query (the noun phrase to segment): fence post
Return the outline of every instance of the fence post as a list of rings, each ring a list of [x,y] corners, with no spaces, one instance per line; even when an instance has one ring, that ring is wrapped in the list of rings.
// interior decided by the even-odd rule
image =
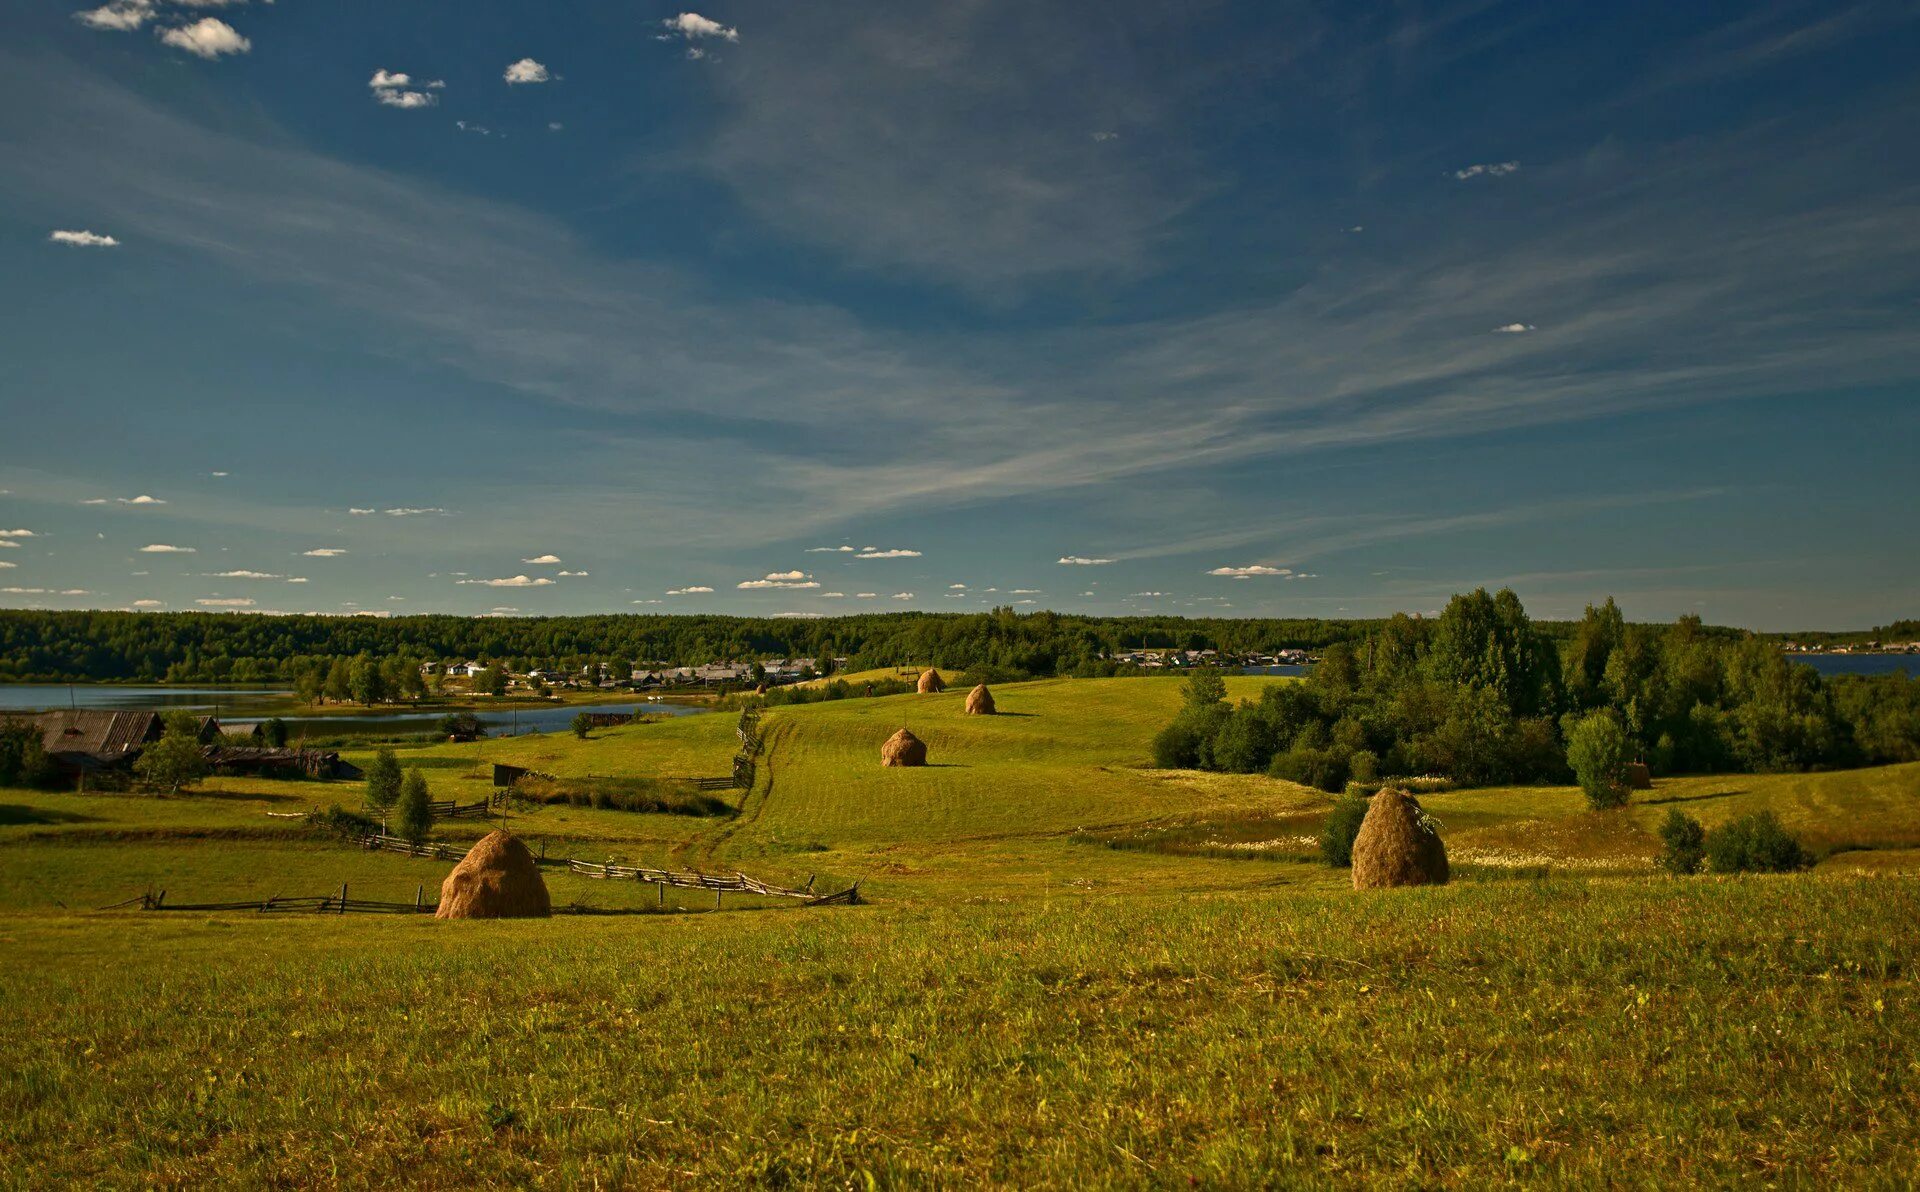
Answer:
[[[424,891],[424,884],[417,885],[415,908],[417,912],[423,908]]]
[[[658,898],[658,906],[664,908],[664,899],[666,884],[664,879],[657,884]]]
[[[716,889],[715,892],[715,909],[717,910],[721,909],[722,890]]]
[[[340,900],[340,907],[337,913],[344,914],[348,895],[348,884],[343,882],[341,887],[339,896]]]

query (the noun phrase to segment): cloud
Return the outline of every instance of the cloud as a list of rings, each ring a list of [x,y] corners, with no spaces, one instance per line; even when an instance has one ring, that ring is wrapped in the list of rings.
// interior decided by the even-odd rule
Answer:
[[[491,129],[485,126],[469,122],[465,120],[456,120],[456,127],[460,131],[477,135],[490,137],[492,133]]]
[[[684,12],[660,22],[664,28],[689,40],[704,38],[717,38],[730,42],[737,42],[739,38],[737,29],[725,26],[700,14],[689,12]]]
[[[912,592],[897,592],[892,595],[892,599],[905,601],[914,599],[916,595]]]
[[[828,591],[820,593],[821,598],[844,598],[846,593],[835,591]]]
[[[807,573],[797,570],[786,571],[786,572],[769,573],[763,578],[774,581],[795,581],[810,578]]]
[[[76,13],[74,19],[91,28],[115,31],[131,31],[140,28],[155,15],[154,5],[148,0],[112,0],[101,7]]]
[[[1520,169],[1520,164],[1517,160],[1495,163],[1481,163],[1468,166],[1454,171],[1453,178],[1464,181],[1478,176],[1501,177],[1514,173]]]
[[[557,574],[562,577],[588,577],[590,573],[583,570],[561,570]]]
[[[36,536],[34,531],[28,529],[19,528],[0,530],[0,539],[30,538]]]
[[[1493,329],[1494,333],[1511,334],[1517,334],[1535,331],[1534,325],[1516,322],[1498,326]]]
[[[231,475],[229,471],[212,471],[207,474],[213,478],[226,478]]]
[[[531,58],[523,58],[507,66],[503,74],[504,81],[510,85],[549,83],[552,77],[547,67]]]
[[[248,608],[254,606],[256,602],[253,598],[202,598],[194,600],[196,604],[206,607],[233,608]]]
[[[357,516],[364,516],[377,514],[378,510],[373,508],[353,507],[349,507],[348,511],[350,515]]]
[[[1023,589],[1013,589],[1010,594],[1017,595],[1035,595],[1042,594],[1042,590],[1021,588]]]
[[[1291,574],[1291,569],[1257,565],[1244,566],[1222,566],[1209,570],[1208,575],[1244,579],[1259,576],[1286,576]]]
[[[217,573],[211,573],[209,577],[218,578],[238,578],[264,580],[277,580],[287,578],[283,575],[243,569],[244,570],[233,570]]]
[[[131,602],[130,608],[141,609],[147,609],[163,607],[165,602],[159,600],[149,599],[142,599]]]
[[[1144,591],[1130,594],[1132,597],[1141,598],[1155,598],[1167,596],[1167,593],[1158,591]]]
[[[949,585],[949,590],[958,591],[962,591],[966,590],[968,586],[963,583],[953,583]]]
[[[8,569],[15,568],[19,565],[10,561],[0,560],[0,569]]]
[[[303,557],[322,558],[335,558],[348,554],[347,550],[340,548],[316,548],[302,552]]]
[[[826,614],[818,612],[790,612],[771,613],[773,619],[822,619]]]
[[[385,509],[384,513],[389,516],[396,517],[402,517],[432,515],[443,515],[447,513],[446,509],[438,507],[398,507]]]
[[[744,590],[763,589],[817,589],[822,585],[806,577],[804,572],[793,571],[781,573],[771,573],[763,579],[743,581],[737,584],[735,588]]]
[[[464,579],[455,581],[461,585],[475,585],[499,588],[522,588],[554,585],[557,581],[547,577],[531,578],[523,574],[510,577],[486,579]]]
[[[896,548],[892,549],[884,549],[866,548],[855,556],[860,559],[886,559],[922,557],[922,551]]]
[[[852,553],[859,549],[850,545],[840,545],[838,546],[827,546],[807,548],[805,553]]]
[[[106,498],[95,498],[84,500],[80,504],[87,505],[105,505],[111,503],[133,506],[155,506],[168,504],[166,500],[143,494],[132,498],[115,498],[110,501]]]
[[[557,564],[563,562],[558,556],[548,553],[534,557],[523,559],[523,563],[540,565]]]
[[[1112,564],[1115,560],[1108,558],[1102,558],[1075,556],[1063,556],[1056,561],[1061,565],[1092,566]]]
[[[290,576],[286,578],[286,582],[290,584],[304,584],[309,582],[308,577],[300,577]]]
[[[179,546],[164,544],[150,544],[140,548],[140,553],[153,553],[157,554],[170,553],[197,553],[197,548]]]
[[[89,230],[68,230],[62,229],[49,232],[48,241],[80,247],[117,247],[121,243],[113,236],[93,233]]]
[[[411,78],[406,72],[391,72],[383,69],[376,69],[367,86],[373,89],[404,88],[411,85]]]
[[[437,104],[438,97],[426,91],[383,88],[372,91],[375,101],[384,106],[389,106],[405,110],[423,109]]]
[[[714,592],[713,587],[702,585],[694,585],[666,591],[668,596],[674,596],[696,594],[706,594]]]
[[[208,60],[216,59],[222,56],[246,53],[252,48],[252,43],[223,21],[209,16],[191,24],[164,30],[158,35],[163,43]]]

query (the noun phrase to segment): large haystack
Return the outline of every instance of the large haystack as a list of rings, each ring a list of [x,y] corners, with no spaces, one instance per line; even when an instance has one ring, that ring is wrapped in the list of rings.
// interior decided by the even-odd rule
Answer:
[[[476,843],[443,882],[436,918],[511,918],[548,917],[551,913],[550,897],[533,856],[520,840],[497,829]]]
[[[928,756],[926,744],[903,727],[885,742],[882,749],[882,767],[917,767],[926,765]]]
[[[970,715],[996,715],[997,710],[994,698],[987,685],[983,683],[978,685],[970,691],[965,704],[965,712]]]
[[[1403,791],[1387,788],[1373,796],[1352,849],[1353,884],[1356,889],[1445,884],[1449,879],[1449,866],[1444,845],[1415,800]]]
[[[921,674],[918,681],[918,692],[922,694],[943,692],[947,686],[937,670],[930,668]]]
[[[1632,790],[1649,790],[1653,788],[1652,778],[1649,767],[1641,762],[1631,762],[1626,765],[1626,780],[1628,788]]]

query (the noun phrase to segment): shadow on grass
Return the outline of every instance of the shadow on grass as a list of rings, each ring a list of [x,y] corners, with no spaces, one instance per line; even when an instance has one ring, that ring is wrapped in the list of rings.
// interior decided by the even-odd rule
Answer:
[[[1726,798],[1746,794],[1746,790],[1732,790],[1686,795],[1673,795],[1657,798],[1648,798],[1636,800],[1639,804],[1648,806],[1677,803],[1686,803]]]
[[[18,805],[0,804],[0,826],[63,824],[95,822],[99,818],[78,813]]]
[[[264,793],[260,792],[200,790],[185,791],[173,798],[196,800],[235,801],[277,803],[311,803],[325,791],[336,791],[348,784],[342,783],[314,782],[312,786],[314,794],[310,796],[306,794]]]
[[[930,763],[924,763],[922,768],[971,768],[966,765],[961,763]]]

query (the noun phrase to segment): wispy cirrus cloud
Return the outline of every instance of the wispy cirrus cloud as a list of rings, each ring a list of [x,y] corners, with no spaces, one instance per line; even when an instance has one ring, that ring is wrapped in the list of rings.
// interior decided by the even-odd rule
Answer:
[[[1092,566],[1107,565],[1117,561],[1110,558],[1070,555],[1061,557],[1056,561],[1060,565],[1083,566]]]
[[[856,554],[856,558],[866,560],[912,558],[922,557],[922,552],[917,550],[900,548],[878,549],[869,547],[862,550]]]
[[[1453,178],[1463,181],[1477,177],[1504,177],[1520,170],[1520,163],[1516,161],[1473,164],[1453,171]]]
[[[332,548],[314,548],[302,552],[303,557],[320,558],[337,558],[345,555],[349,552],[343,548]]]
[[[252,598],[230,598],[212,597],[195,599],[195,603],[203,607],[216,608],[252,608],[257,602]]]

